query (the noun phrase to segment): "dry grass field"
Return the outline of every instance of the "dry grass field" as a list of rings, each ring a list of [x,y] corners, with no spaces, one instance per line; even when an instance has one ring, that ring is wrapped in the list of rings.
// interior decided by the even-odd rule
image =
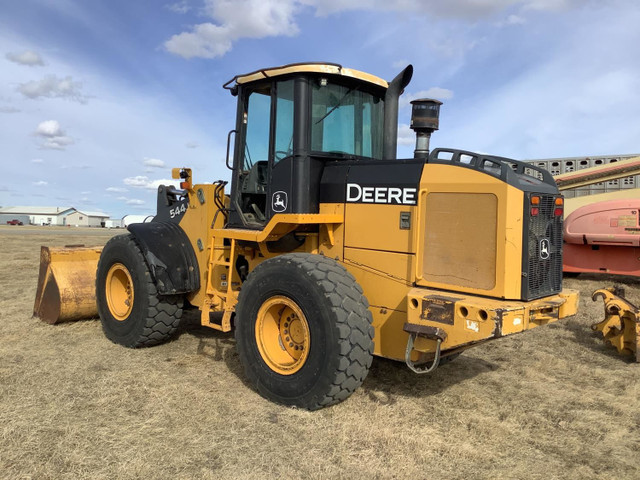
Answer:
[[[0,479],[60,479],[169,478],[173,479],[268,478],[529,479],[640,479],[640,366],[619,355],[592,333],[588,325],[602,318],[602,305],[591,302],[590,292],[617,280],[606,276],[585,276],[565,280],[565,285],[582,291],[579,315],[552,325],[476,347],[429,375],[415,376],[402,364],[376,359],[364,385],[345,403],[313,413],[274,405],[246,386],[231,336],[200,328],[193,316],[185,322],[175,340],[158,347],[131,351],[111,343],[103,336],[98,319],[51,326],[31,317],[37,278],[40,245],[101,244],[118,231],[1,226],[0,235]],[[640,280],[624,277],[629,299],[640,302]]]

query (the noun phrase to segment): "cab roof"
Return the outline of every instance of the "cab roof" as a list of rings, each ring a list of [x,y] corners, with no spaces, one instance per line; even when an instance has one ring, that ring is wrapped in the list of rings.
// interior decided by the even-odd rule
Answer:
[[[321,73],[333,75],[339,75],[354,78],[386,89],[388,86],[388,82],[371,74],[353,69],[345,68],[338,64],[330,63],[298,63],[262,69],[245,74],[237,75],[222,86],[227,89],[233,89],[237,86],[258,80],[286,75],[294,73]]]

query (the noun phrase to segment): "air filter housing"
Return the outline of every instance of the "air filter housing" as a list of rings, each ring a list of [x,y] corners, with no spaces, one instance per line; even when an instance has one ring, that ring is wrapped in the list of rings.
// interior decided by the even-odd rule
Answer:
[[[416,133],[416,147],[414,153],[414,158],[427,158],[429,154],[429,142],[431,134],[435,131],[439,129],[439,114],[441,102],[434,99],[418,99],[411,102],[412,108],[411,127]]]

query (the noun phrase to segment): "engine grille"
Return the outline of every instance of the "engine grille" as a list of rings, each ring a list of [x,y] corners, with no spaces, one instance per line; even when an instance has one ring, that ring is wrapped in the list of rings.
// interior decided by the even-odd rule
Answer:
[[[525,241],[528,247],[523,259],[523,271],[525,275],[523,279],[523,290],[522,294],[524,301],[558,293],[562,288],[562,248],[563,216],[554,216],[555,202],[556,195],[530,194],[540,197],[539,214],[535,216],[530,216],[530,206],[527,200],[524,213],[525,223]]]

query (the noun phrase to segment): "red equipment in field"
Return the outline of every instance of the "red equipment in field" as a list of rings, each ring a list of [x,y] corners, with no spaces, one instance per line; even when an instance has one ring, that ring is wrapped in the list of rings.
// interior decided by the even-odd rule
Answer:
[[[565,219],[564,232],[564,250],[563,255],[565,272],[592,272],[640,276],[640,198],[603,201],[586,205],[575,210]]]
[[[640,276],[640,226],[638,213],[640,209],[640,189],[636,188],[588,196],[565,199],[565,206],[563,260],[563,272],[590,272]],[[640,174],[640,156],[616,162],[553,176],[559,189],[563,191],[602,182],[606,182]]]

